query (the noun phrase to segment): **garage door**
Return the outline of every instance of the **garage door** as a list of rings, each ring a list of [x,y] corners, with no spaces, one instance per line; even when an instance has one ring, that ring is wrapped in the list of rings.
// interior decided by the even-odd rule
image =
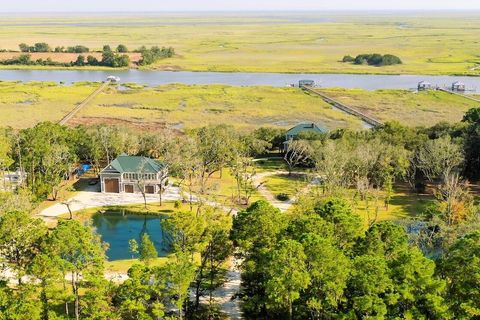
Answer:
[[[132,185],[125,185],[125,193],[134,193],[134,186]]]
[[[106,179],[104,180],[105,186],[105,192],[110,193],[119,193],[119,180],[117,179]]]
[[[154,186],[145,186],[145,193],[150,194],[154,194],[155,190],[154,192],[155,189]]]

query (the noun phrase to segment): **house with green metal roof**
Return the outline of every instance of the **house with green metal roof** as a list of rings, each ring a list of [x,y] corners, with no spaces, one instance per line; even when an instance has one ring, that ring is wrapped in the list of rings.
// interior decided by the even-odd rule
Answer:
[[[301,134],[305,133],[320,134],[326,133],[327,131],[326,129],[314,123],[310,122],[306,123],[301,123],[292,128],[287,131],[286,136],[286,141],[289,141],[296,138]]]
[[[165,181],[168,174],[168,168],[164,163],[150,158],[139,156],[130,156],[123,154],[119,156],[100,172],[101,193],[137,193],[156,194],[162,191],[162,183]]]

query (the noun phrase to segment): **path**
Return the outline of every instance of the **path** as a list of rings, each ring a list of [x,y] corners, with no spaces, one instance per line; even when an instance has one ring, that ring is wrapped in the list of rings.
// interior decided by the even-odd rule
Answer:
[[[144,200],[142,194],[118,194],[102,193],[98,191],[98,185],[94,186],[91,186],[86,190],[80,192],[67,201],[70,203],[70,208],[73,212],[92,208],[96,208],[108,206],[118,206],[136,204],[143,204]],[[38,215],[43,218],[55,218],[60,216],[69,212],[67,206],[62,203],[57,203],[41,211]],[[162,198],[165,201],[174,201],[182,199],[179,188],[170,186],[166,188]],[[147,203],[159,202],[159,195],[146,195]]]
[[[329,97],[326,94],[313,89],[312,87],[305,86],[300,87],[307,92],[312,93],[319,96],[326,102],[336,108],[344,112],[357,117],[364,121],[368,126],[375,127],[383,125],[384,124],[380,121],[354,108],[346,105]]]
[[[286,171],[279,170],[271,172],[264,172],[256,175],[253,182],[254,186],[259,186],[258,189],[259,193],[270,203],[275,207],[279,209],[283,212],[288,211],[297,200],[296,196],[286,201],[281,201],[276,198],[267,188],[264,183],[265,178],[272,176],[281,175],[286,175],[290,174]],[[292,172],[291,175],[307,175],[307,173],[303,172]],[[316,184],[316,180],[315,180],[305,188],[301,193],[307,190],[314,184]]]
[[[108,80],[104,82],[103,82],[101,86],[98,88],[92,93],[84,100],[80,103],[70,112],[62,118],[59,122],[60,125],[65,125],[72,118],[84,107],[94,98],[104,90],[111,82],[112,81]]]
[[[437,88],[436,90],[448,93],[454,95],[462,97],[466,99],[471,100],[476,102],[480,102],[480,99],[475,98],[461,93],[446,89],[441,88]]]

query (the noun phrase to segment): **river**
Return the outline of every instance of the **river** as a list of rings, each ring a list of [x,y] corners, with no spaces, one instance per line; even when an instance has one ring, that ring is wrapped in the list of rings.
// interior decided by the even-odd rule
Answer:
[[[132,82],[151,86],[155,86],[176,83],[195,85],[221,84],[235,86],[257,86],[262,85],[280,87],[297,84],[299,80],[306,79],[314,80],[318,86],[325,87],[358,88],[367,90],[388,89],[415,89],[419,81],[427,81],[436,86],[445,87],[450,87],[453,82],[458,81],[465,83],[468,90],[480,90],[480,77],[442,76],[410,75],[372,75],[350,74],[297,74],[275,73],[246,73],[238,72],[232,73],[210,72],[193,72],[183,71],[179,72],[126,70],[121,71],[53,70],[0,70],[0,80],[7,81],[51,81],[68,84],[73,82],[90,81],[104,81],[110,74],[120,77],[122,83]]]

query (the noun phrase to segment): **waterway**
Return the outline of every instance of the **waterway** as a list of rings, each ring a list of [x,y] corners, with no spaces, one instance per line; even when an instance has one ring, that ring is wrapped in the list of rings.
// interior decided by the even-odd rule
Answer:
[[[176,83],[191,85],[202,85],[219,84],[235,86],[271,86],[280,87],[297,84],[299,80],[306,79],[314,80],[316,85],[329,88],[333,87],[352,88],[358,88],[367,90],[388,89],[416,89],[417,83],[421,81],[429,81],[433,86],[450,87],[453,82],[458,81],[465,83],[467,89],[472,91],[480,90],[480,77],[442,76],[410,75],[373,75],[351,74],[304,74],[282,73],[248,73],[236,72],[232,73],[212,72],[192,72],[184,71],[178,72],[158,71],[122,70],[103,71],[63,70],[0,70],[0,80],[7,81],[52,81],[68,85],[74,82],[89,81],[104,81],[110,74],[119,77],[122,83],[132,82],[149,86],[155,86]]]

